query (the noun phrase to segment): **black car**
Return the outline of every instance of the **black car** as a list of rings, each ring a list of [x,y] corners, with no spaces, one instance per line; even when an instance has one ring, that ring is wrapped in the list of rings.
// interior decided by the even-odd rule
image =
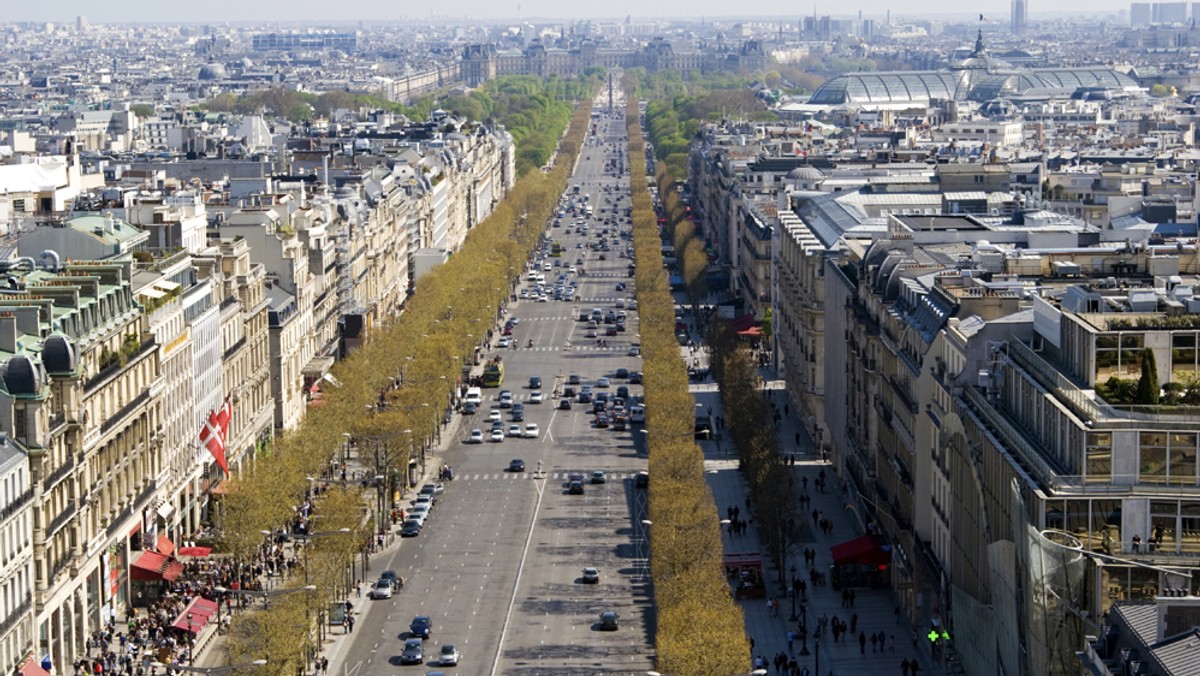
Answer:
[[[410,519],[405,521],[402,525],[400,531],[401,537],[414,537],[420,535],[421,526],[420,522],[414,519]]]
[[[542,379],[538,376],[532,376],[529,380],[529,389],[540,389],[542,386]]]
[[[649,476],[648,472],[642,471],[635,474],[635,487],[640,488],[648,488],[649,482]]]
[[[431,619],[427,616],[415,616],[410,624],[410,630],[414,638],[428,639],[431,634],[432,626]]]
[[[524,420],[523,415],[523,411],[524,409],[523,404],[514,404],[510,412],[512,421],[517,422],[521,422]]]
[[[559,409],[564,410],[569,410],[573,407],[570,399],[565,398],[560,401]]]
[[[582,481],[572,481],[568,486],[568,491],[567,491],[569,495],[580,495],[584,494],[584,485]]]
[[[630,384],[642,384],[643,374],[639,371],[635,371],[629,374],[629,380]]]
[[[510,461],[509,470],[511,472],[525,472],[526,466],[524,460],[518,458]]]
[[[381,575],[381,579],[388,580],[394,588],[398,589],[400,586],[400,578],[395,570],[385,570]]]
[[[477,405],[472,402],[468,402],[463,405],[462,410],[463,415],[471,415],[476,413],[477,409]]]
[[[406,639],[400,659],[402,664],[421,664],[424,660],[423,645],[421,639],[417,638]]]
[[[621,379],[628,379],[630,374],[628,368],[618,368],[615,372],[614,377]]]

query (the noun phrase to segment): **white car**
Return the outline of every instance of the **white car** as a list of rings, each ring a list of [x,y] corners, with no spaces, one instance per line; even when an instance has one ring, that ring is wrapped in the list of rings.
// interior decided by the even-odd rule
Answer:
[[[549,296],[544,293],[543,293],[538,297],[537,302],[542,303],[549,302]]]
[[[530,423],[525,425],[523,436],[526,438],[538,438],[540,431],[539,426],[535,423]]]
[[[479,429],[473,429],[470,433],[468,438],[467,443],[476,444],[483,443],[483,432]]]
[[[543,403],[544,397],[542,391],[533,391],[530,395],[528,403],[533,404],[539,404]]]
[[[507,434],[508,437],[516,437],[518,438],[522,436],[522,427],[518,424],[511,424],[508,429]]]
[[[488,418],[489,422],[495,422],[502,421],[502,413],[497,409],[491,409]]]
[[[447,644],[442,646],[439,653],[438,662],[439,666],[457,666],[462,655],[457,651],[453,645]]]
[[[490,441],[498,443],[504,441],[505,437],[504,431],[500,429],[497,429],[492,432],[490,436]]]
[[[393,588],[391,582],[385,579],[380,579],[374,583],[368,594],[368,598],[373,599],[388,599],[393,597]]]
[[[406,513],[406,520],[411,520],[419,522],[423,527],[429,515],[428,507],[411,507]]]
[[[597,379],[596,388],[608,388],[610,385],[610,380],[606,377],[601,377]]]
[[[497,342],[497,348],[507,348],[511,345],[511,341],[509,337],[501,337]]]

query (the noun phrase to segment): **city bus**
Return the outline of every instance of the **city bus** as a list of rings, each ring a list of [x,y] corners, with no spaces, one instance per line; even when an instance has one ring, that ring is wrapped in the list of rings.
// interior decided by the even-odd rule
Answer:
[[[563,247],[562,243],[558,241],[554,241],[551,246],[550,255],[552,257],[561,257],[563,253]]]
[[[501,357],[494,357],[485,365],[482,377],[482,387],[498,387],[502,385],[504,377],[504,366]]]

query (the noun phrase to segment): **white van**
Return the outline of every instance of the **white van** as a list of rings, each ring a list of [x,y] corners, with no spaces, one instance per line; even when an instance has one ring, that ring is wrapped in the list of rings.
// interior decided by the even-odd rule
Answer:
[[[464,400],[467,403],[472,403],[478,406],[482,403],[482,390],[478,387],[470,387],[467,391]]]
[[[645,410],[644,406],[640,404],[637,404],[630,407],[629,420],[632,423],[645,423]]]

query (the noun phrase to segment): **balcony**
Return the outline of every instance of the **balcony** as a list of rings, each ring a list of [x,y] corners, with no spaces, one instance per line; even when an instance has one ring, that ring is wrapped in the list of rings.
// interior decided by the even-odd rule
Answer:
[[[12,609],[12,610],[4,620],[0,622],[0,637],[6,636],[16,625],[19,621],[28,616],[32,607],[32,595],[27,595],[21,603]]]
[[[48,475],[43,482],[43,491],[48,492],[70,473],[75,466],[75,460],[74,456],[68,455],[63,464]]]
[[[2,509],[0,509],[0,521],[6,520],[31,501],[33,493],[33,489],[29,488],[18,496],[10,503]]]

